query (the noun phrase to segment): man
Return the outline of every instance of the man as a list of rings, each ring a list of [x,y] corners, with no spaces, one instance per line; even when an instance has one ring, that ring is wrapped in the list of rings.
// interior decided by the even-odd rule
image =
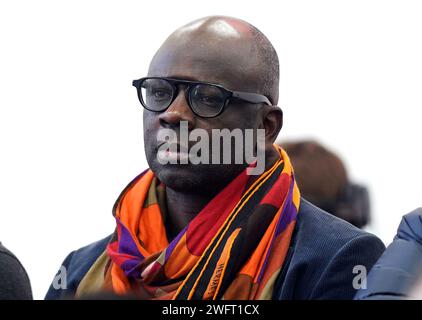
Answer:
[[[282,111],[277,107],[279,71],[278,57],[272,45],[260,31],[242,20],[220,16],[200,19],[177,30],[164,42],[151,61],[147,77],[134,81],[144,112],[143,117],[145,152],[150,169],[136,177],[122,192],[113,209],[117,229],[111,236],[71,253],[64,262],[45,298],[81,297],[106,291],[121,295],[133,295],[142,299],[352,299],[357,288],[354,284],[356,266],[370,269],[384,249],[382,242],[374,236],[363,232],[315,207],[301,198],[287,154],[273,144],[282,126]],[[213,146],[217,139],[212,139],[216,130],[226,134],[240,131],[245,143],[245,149],[252,148],[257,155],[253,162],[246,154],[241,161],[223,161],[226,156],[232,160],[238,153],[227,146]],[[198,147],[183,137],[187,131],[201,138],[202,147],[195,154],[204,161],[194,162],[191,151]],[[259,171],[261,157],[265,159],[264,170]],[[67,279],[65,287],[58,285],[63,276]],[[256,133],[251,139],[248,129]]]
[[[32,292],[29,279],[27,274],[24,268],[16,256],[7,249],[0,243],[0,300],[32,300]]]

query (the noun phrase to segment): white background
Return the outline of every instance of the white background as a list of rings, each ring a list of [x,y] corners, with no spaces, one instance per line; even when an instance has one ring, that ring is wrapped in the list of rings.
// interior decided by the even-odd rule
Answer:
[[[420,1],[214,1],[34,1],[2,1],[0,5],[0,200],[0,241],[17,255],[29,273],[35,298],[42,299],[61,262],[70,251],[106,236],[115,229],[110,209],[122,188],[146,166],[142,140],[142,112],[130,81],[145,75],[152,55],[165,38],[176,28],[190,21],[207,15],[220,14],[234,16],[251,22],[267,35],[278,52],[281,64],[280,105],[285,111],[285,124],[280,138],[316,138],[344,157],[353,181],[368,184],[371,192],[374,218],[369,229],[387,243],[391,241],[402,215],[421,205],[422,155],[421,147],[422,67],[422,10]]]

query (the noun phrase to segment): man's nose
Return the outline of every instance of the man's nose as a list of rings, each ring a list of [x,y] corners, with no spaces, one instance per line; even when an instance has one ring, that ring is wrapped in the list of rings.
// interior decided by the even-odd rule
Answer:
[[[195,115],[192,111],[188,104],[186,95],[184,90],[179,90],[178,95],[166,111],[159,115],[159,119],[161,127],[170,128],[176,128],[180,126],[180,121],[187,121],[189,131],[195,127]]]

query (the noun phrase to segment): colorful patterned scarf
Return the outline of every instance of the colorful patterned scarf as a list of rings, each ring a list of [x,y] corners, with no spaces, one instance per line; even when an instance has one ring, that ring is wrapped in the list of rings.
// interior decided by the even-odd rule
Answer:
[[[288,156],[280,147],[275,146],[280,155],[280,159],[252,183],[247,184],[251,177],[244,171],[206,205],[184,229],[169,244],[166,234],[163,211],[165,200],[165,188],[149,169],[134,179],[125,189],[117,200],[113,210],[117,225],[115,234],[104,253],[100,256],[80,283],[77,292],[78,296],[100,290],[110,290],[119,295],[129,294],[144,299],[271,299],[275,281],[283,265],[290,242],[299,209],[300,196]]]

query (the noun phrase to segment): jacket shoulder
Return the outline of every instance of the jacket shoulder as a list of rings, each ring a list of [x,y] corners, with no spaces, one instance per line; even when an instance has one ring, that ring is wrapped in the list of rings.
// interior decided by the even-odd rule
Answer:
[[[356,275],[354,272],[363,268],[368,272],[385,249],[384,245],[376,236],[359,229],[349,223],[322,210],[305,200],[301,199],[298,217],[288,254],[284,265],[276,284],[274,299],[352,299],[356,291],[353,285],[353,280]]]
[[[422,208],[419,208],[404,216],[398,228],[397,233],[393,241],[388,247],[373,267],[367,278],[367,288],[360,289],[354,299],[381,300],[386,300],[405,299],[409,297],[409,293],[418,281],[420,276],[420,270],[422,270]]]
[[[19,300],[23,299],[28,300],[32,299],[32,293],[29,279],[25,269],[24,268],[21,263],[13,253],[7,249],[0,243],[0,300]]]
[[[306,200],[302,199],[297,221],[294,238],[292,242],[297,254],[311,257],[315,256],[319,259],[329,259],[334,255],[344,246],[350,242],[360,238],[369,238],[378,243],[383,243],[374,235],[362,230],[343,220],[317,207]]]
[[[55,277],[56,278],[65,272],[65,276],[61,279],[66,279],[65,283],[57,283],[53,280],[47,293],[45,299],[62,299],[67,297],[71,298],[73,297],[80,282],[90,268],[105,249],[110,240],[112,235],[109,236],[69,253],[63,262]]]

